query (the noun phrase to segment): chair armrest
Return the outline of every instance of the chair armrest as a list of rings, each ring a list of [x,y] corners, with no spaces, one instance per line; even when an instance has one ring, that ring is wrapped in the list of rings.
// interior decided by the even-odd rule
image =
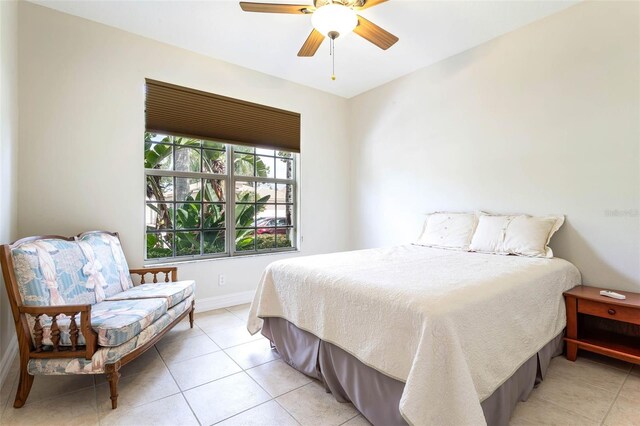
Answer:
[[[158,283],[157,275],[160,273],[164,273],[164,282],[173,282],[177,281],[177,267],[153,267],[149,268],[129,269],[130,274],[141,275],[141,284],[145,284],[145,274],[153,274],[153,283]]]
[[[68,305],[46,306],[20,306],[19,309],[20,313],[24,313],[29,314],[36,316],[41,315],[48,315],[48,316],[61,314],[70,315],[76,314],[80,312],[90,312],[92,305],[88,304],[83,305]]]
[[[34,306],[19,306],[19,312],[23,315],[30,315],[36,318],[33,333],[35,344],[35,350],[30,354],[34,357],[40,357],[44,351],[43,350],[42,337],[43,333],[42,326],[39,320],[40,316],[46,315],[52,318],[51,329],[52,352],[59,356],[69,357],[75,355],[83,355],[87,359],[91,359],[97,348],[97,333],[92,329],[91,322],[91,304],[85,304],[83,305]],[[71,342],[70,351],[65,351],[66,348],[59,345],[60,337],[60,330],[57,323],[57,317],[62,314],[71,317],[70,322],[69,331]],[[84,350],[78,348],[78,338],[80,330],[85,339],[85,346]],[[80,326],[77,325],[76,320],[78,313],[80,314]]]

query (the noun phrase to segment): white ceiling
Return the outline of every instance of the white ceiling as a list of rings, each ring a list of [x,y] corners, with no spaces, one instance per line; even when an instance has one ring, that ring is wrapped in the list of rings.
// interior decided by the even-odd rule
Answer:
[[[456,1],[423,1],[393,0],[360,12],[363,16],[398,36],[401,40],[388,50],[383,51],[353,33],[336,41],[336,81],[331,80],[331,61],[327,39],[313,58],[298,58],[297,53],[312,27],[310,16],[254,13],[242,12],[237,1],[218,0],[212,1],[177,0],[173,1],[109,1],[93,0],[71,1],[32,0],[36,3],[199,53],[348,98],[456,54],[575,4],[578,0]],[[254,1],[310,4],[312,0],[256,0]]]

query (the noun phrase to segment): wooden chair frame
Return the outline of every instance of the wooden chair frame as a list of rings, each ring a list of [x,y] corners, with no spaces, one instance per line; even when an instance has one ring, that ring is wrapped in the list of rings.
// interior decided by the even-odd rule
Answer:
[[[28,373],[28,364],[31,359],[54,358],[83,358],[90,360],[99,348],[97,334],[91,327],[91,304],[48,306],[23,306],[14,270],[11,250],[19,245],[43,239],[56,239],[71,241],[92,233],[106,233],[119,238],[118,233],[103,231],[92,231],[79,234],[75,237],[66,237],[53,235],[30,237],[18,240],[13,243],[0,246],[0,262],[16,329],[20,355],[20,371],[18,388],[13,406],[18,409],[25,404],[33,383],[34,377]],[[120,368],[138,357],[154,345],[188,314],[191,328],[193,329],[195,301],[192,301],[191,306],[148,342],[123,357],[114,363],[105,365],[105,373],[110,386],[110,397],[113,409],[117,408],[119,372]],[[164,282],[177,281],[177,267],[152,267],[152,268],[129,269],[130,274],[141,275],[141,283],[145,283],[145,274],[153,274],[153,283],[158,283],[158,274],[164,274]],[[59,330],[57,326],[56,318],[60,313],[71,317],[70,326],[71,346],[59,346]],[[53,345],[49,350],[42,345],[42,332],[39,320],[40,315],[52,316],[51,337]],[[36,343],[32,339],[27,315],[36,317],[34,332]],[[84,336],[86,344],[78,346],[77,342],[79,331]],[[76,326],[75,317],[80,313],[80,326]]]

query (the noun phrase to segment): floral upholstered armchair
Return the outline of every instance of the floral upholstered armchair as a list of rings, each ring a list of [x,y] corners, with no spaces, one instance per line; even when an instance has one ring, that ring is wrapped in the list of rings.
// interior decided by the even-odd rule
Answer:
[[[177,268],[171,267],[129,270],[117,233],[91,231],[71,238],[52,236],[27,238],[1,247],[0,260],[15,323],[20,353],[20,379],[14,405],[17,409],[24,405],[36,375],[105,374],[110,384],[112,408],[117,408],[119,369],[153,346],[163,335],[187,315],[193,328],[195,281],[177,281]],[[130,274],[140,275],[140,284],[134,285]],[[153,275],[152,283],[145,283],[145,274]]]

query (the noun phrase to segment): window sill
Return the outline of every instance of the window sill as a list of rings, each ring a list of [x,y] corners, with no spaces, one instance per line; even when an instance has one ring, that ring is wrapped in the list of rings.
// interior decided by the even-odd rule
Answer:
[[[275,252],[257,253],[232,256],[225,256],[205,258],[195,259],[167,260],[160,260],[156,261],[150,260],[144,261],[143,267],[174,266],[185,264],[191,264],[209,262],[213,262],[237,260],[260,257],[289,255],[301,253],[301,249],[295,248],[297,249],[286,250]]]

